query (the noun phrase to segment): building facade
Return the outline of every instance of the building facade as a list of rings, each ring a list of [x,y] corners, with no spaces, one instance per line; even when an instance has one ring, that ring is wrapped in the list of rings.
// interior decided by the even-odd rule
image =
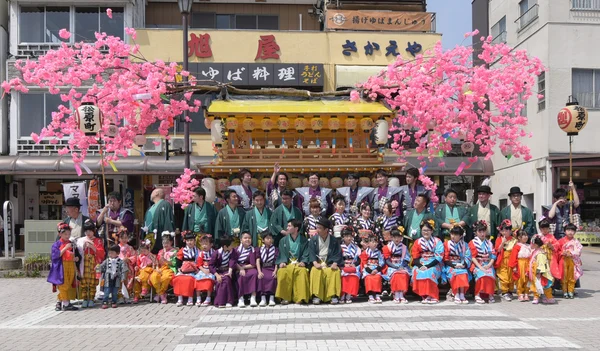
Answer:
[[[489,31],[495,42],[504,42],[514,48],[526,50],[531,55],[540,58],[548,69],[539,78],[532,97],[526,101],[526,115],[528,119],[528,131],[533,132],[533,137],[523,140],[531,149],[532,160],[528,162],[513,158],[507,159],[498,152],[493,159],[495,172],[492,182],[496,200],[502,206],[509,202],[507,193],[511,186],[519,186],[524,193],[524,203],[534,211],[540,219],[542,206],[553,204],[552,193],[558,187],[567,187],[569,180],[568,166],[569,138],[557,125],[557,116],[571,95],[589,110],[589,122],[584,130],[573,140],[573,180],[577,186],[582,204],[581,208],[583,221],[589,224],[595,223],[596,230],[600,217],[600,182],[600,146],[594,141],[600,126],[597,121],[600,116],[600,102],[596,77],[600,78],[600,63],[596,58],[598,49],[588,40],[600,36],[600,26],[596,20],[600,9],[600,1],[575,0],[551,2],[547,1],[523,0],[518,2],[502,0],[491,0],[488,5]],[[473,16],[482,17],[485,13],[476,13],[474,8]]]

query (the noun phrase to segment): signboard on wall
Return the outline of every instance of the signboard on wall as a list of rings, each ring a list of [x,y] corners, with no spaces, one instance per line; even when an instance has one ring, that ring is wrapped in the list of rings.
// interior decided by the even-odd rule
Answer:
[[[432,30],[432,13],[420,12],[392,12],[372,11],[350,10],[340,10],[334,9],[326,12],[327,23],[326,26],[327,30],[359,30],[382,31],[398,31],[427,32]]]
[[[63,202],[63,194],[61,193],[44,192],[40,192],[39,205],[44,206],[51,206],[53,205],[58,206],[62,206]]]
[[[190,63],[190,71],[202,80],[212,80],[221,82],[230,83],[238,87],[249,86],[272,87],[323,87],[324,83],[324,64],[303,63],[219,63],[205,62],[207,63]]]

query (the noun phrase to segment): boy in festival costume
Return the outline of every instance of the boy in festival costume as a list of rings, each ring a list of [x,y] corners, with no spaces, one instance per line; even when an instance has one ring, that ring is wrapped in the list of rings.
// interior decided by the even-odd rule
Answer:
[[[314,198],[309,200],[309,208],[310,214],[304,218],[303,226],[302,227],[304,231],[304,236],[309,239],[317,234],[316,226],[321,217],[321,202],[317,199]]]
[[[463,240],[465,232],[461,226],[456,225],[450,229],[450,240],[444,243],[444,266],[442,278],[443,282],[449,281],[454,298],[455,304],[468,304],[464,293],[468,290],[471,277],[469,270],[471,263],[471,252],[468,246]]]
[[[535,235],[532,239],[531,244],[531,248],[533,251],[530,259],[528,272],[531,283],[531,290],[534,294],[532,304],[538,304],[539,300],[540,294],[543,293],[542,303],[547,304],[552,304],[556,303],[555,299],[553,298],[552,291],[553,278],[550,272],[550,265],[542,247],[543,243],[539,235]]]
[[[383,281],[382,276],[385,264],[385,261],[382,253],[378,250],[379,240],[377,236],[373,235],[367,239],[368,241],[368,247],[361,255],[362,265],[363,267],[362,274],[365,286],[365,291],[369,296],[369,302],[374,303],[381,304],[382,302],[381,298],[382,286]]]
[[[257,307],[256,296],[258,281],[258,272],[256,268],[256,254],[254,249],[252,246],[252,238],[250,234],[246,232],[241,234],[241,242],[236,251],[237,265],[237,286],[239,299],[238,303],[238,307],[242,308],[246,307],[244,299],[245,295],[250,295],[250,307]]]
[[[361,251],[354,242],[354,231],[351,226],[347,226],[341,231],[342,239],[341,249],[344,262],[344,266],[341,271],[341,290],[342,292],[341,303],[352,303],[352,298],[358,295],[360,280],[360,269],[359,258]]]
[[[75,254],[73,249],[73,245],[70,240],[71,232],[69,224],[65,223],[59,223],[58,226],[59,239],[51,246],[51,264],[49,274],[47,280],[51,284],[58,289],[58,299],[55,310],[58,311],[74,311],[79,309],[70,303],[69,301],[76,298],[75,279],[76,279]]]
[[[116,308],[119,288],[122,285],[126,278],[128,268],[126,263],[119,258],[120,248],[118,245],[113,245],[108,250],[108,258],[99,266],[98,270],[101,274],[103,284],[104,294],[102,309],[107,309],[109,296],[110,295],[112,299],[112,308]]]
[[[121,226],[118,232],[118,236],[120,251],[119,257],[126,263],[128,267],[128,271],[124,286],[127,290],[127,296],[131,296],[134,292],[133,291],[133,287],[135,275],[134,275],[136,263],[136,253],[132,246],[128,245],[129,239],[129,235],[128,231],[126,227]],[[123,287],[121,287],[119,293],[119,299],[123,299],[122,302],[129,302],[126,300],[130,297],[124,297],[123,291]]]
[[[528,272],[529,268],[529,263],[532,251],[530,245],[527,244],[529,237],[527,232],[523,230],[519,230],[517,233],[517,238],[518,242],[512,250],[509,261],[509,266],[513,272],[513,279],[516,283],[517,288],[518,300],[522,302],[529,301],[528,289],[529,281],[529,276]]]
[[[309,299],[309,291],[308,268],[310,260],[308,246],[308,239],[299,233],[303,223],[298,219],[293,219],[288,222],[287,227],[288,235],[282,238],[279,244],[279,254],[276,263],[279,266],[277,278],[278,282],[275,296],[281,300],[281,305],[287,305],[291,301],[297,304],[307,303]]]
[[[176,258],[177,275],[172,279],[173,293],[178,296],[177,307],[183,306],[183,297],[188,297],[186,306],[194,306],[194,301],[193,300],[196,283],[195,276],[201,263],[199,261],[201,256],[200,251],[196,246],[196,235],[189,231],[182,232],[185,242],[185,247],[181,248],[177,253]]]
[[[472,263],[470,269],[474,276],[476,281],[475,290],[475,302],[479,304],[484,304],[487,297],[489,303],[494,303],[495,277],[494,263],[496,256],[493,245],[487,237],[487,224],[483,219],[474,224],[475,238],[469,242],[469,246],[472,258]]]
[[[413,261],[412,286],[415,293],[422,297],[422,304],[435,304],[439,303],[439,291],[438,282],[441,276],[444,248],[442,241],[438,238],[433,236],[435,229],[435,219],[428,219],[421,221],[420,226],[421,237],[414,242],[411,250]]]
[[[383,254],[387,268],[386,273],[383,278],[390,282],[390,287],[394,297],[394,303],[408,303],[405,297],[405,295],[408,290],[411,271],[409,265],[411,258],[410,253],[406,245],[402,244],[404,228],[401,226],[396,229],[391,229],[391,236],[392,240],[385,246],[383,248]]]
[[[276,261],[279,253],[278,249],[274,246],[274,239],[272,233],[268,230],[266,230],[261,233],[262,242],[263,244],[260,248],[256,248],[255,256],[256,258],[256,265],[258,272],[258,284],[257,291],[261,296],[261,300],[258,306],[263,307],[267,306],[266,296],[269,295],[269,306],[275,306],[275,295],[277,284],[277,268]]]
[[[574,299],[574,291],[576,282],[583,274],[581,257],[582,245],[574,236],[578,228],[574,224],[570,223],[565,226],[565,237],[561,238],[557,243],[558,249],[556,253],[558,261],[559,271],[562,275],[557,279],[561,279],[563,294],[564,292],[564,298]]]
[[[330,234],[331,226],[330,221],[322,216],[317,224],[317,234],[310,239],[308,246],[309,255],[312,266],[310,273],[310,291],[313,296],[312,304],[331,301],[331,304],[336,304],[340,302],[338,298],[341,294],[341,275],[340,268],[344,265],[339,242]]]
[[[149,281],[150,277],[153,272],[153,267],[156,263],[156,259],[150,252],[152,245],[150,240],[146,239],[143,243],[140,244],[139,255],[137,256],[135,269],[134,292],[133,304],[137,304],[140,298],[146,297],[149,291],[150,285]]]
[[[98,278],[96,275],[96,267],[104,260],[105,252],[102,240],[95,236],[96,232],[96,225],[92,221],[88,219],[83,224],[82,228],[85,235],[77,240],[77,248],[83,260],[79,267],[79,273],[82,278],[81,283],[81,290],[82,308],[94,307],[94,299],[96,288],[98,284]]]
[[[202,250],[198,262],[198,273],[195,275],[197,296],[196,305],[200,307],[210,306],[212,293],[213,292],[216,279],[214,275],[210,271],[210,261],[212,257],[217,251],[212,248],[213,242],[212,235],[208,234],[203,236],[200,242]],[[206,299],[202,303],[202,293],[206,293]]]
[[[510,256],[513,249],[517,242],[517,241],[512,234],[512,226],[510,218],[503,220],[498,228],[500,234],[495,243],[495,249],[497,257],[495,263],[496,273],[498,281],[498,285],[503,299],[506,301],[511,301],[513,297],[511,292],[514,288],[514,281],[511,267],[509,265]]]
[[[220,248],[216,253],[212,255],[211,260],[209,265],[211,273],[215,275],[216,280],[214,305],[215,307],[224,308],[224,307],[231,308],[235,298],[235,294],[232,277],[233,275],[233,270],[237,264],[237,250],[233,249],[232,242],[232,238],[226,235],[219,239],[219,244]]]
[[[173,247],[174,233],[166,232],[166,231],[162,233],[162,244],[163,248],[159,251],[156,257],[158,263],[156,268],[150,277],[150,282],[156,291],[156,295],[154,299],[157,302],[161,301],[161,304],[167,304],[167,290],[173,278],[177,271],[176,260],[177,249]]]

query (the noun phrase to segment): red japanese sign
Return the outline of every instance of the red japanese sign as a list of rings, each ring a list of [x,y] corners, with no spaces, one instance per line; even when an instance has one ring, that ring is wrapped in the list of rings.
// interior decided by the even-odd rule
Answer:
[[[195,56],[199,58],[208,58],[212,57],[212,51],[210,45],[210,36],[208,33],[197,36],[192,33],[191,38],[188,42],[188,57]]]
[[[257,54],[255,60],[261,59],[264,60],[271,58],[274,59],[279,59],[278,51],[280,51],[280,48],[277,43],[274,35],[269,35],[265,36],[260,36],[258,43],[258,49]]]

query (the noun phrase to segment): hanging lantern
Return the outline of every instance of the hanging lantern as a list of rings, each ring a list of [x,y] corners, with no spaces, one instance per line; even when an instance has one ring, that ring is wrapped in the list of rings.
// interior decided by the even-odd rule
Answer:
[[[338,116],[331,116],[328,122],[328,128],[334,133],[336,133],[340,128],[340,120],[336,117]]]
[[[146,140],[147,141],[145,136],[141,134],[139,134],[134,137],[134,141],[135,145],[136,145],[141,148],[146,144]]]
[[[295,129],[299,134],[303,133],[306,128],[306,120],[301,116],[299,116],[295,119],[294,124]]]
[[[376,123],[376,127],[375,140],[377,145],[382,146],[388,143],[388,135],[389,125],[386,119],[383,116],[378,119]]]
[[[433,131],[436,125],[436,121],[434,120],[430,120],[427,124],[427,128],[429,131]]]
[[[248,117],[244,119],[242,123],[243,129],[248,133],[252,132],[254,130],[255,126],[254,120],[252,117]]]
[[[360,124],[362,129],[364,133],[369,133],[371,129],[372,129],[374,125],[373,120],[369,117],[365,117],[361,119]]]
[[[288,118],[284,116],[280,116],[277,121],[277,126],[279,130],[283,133],[284,133],[289,129],[290,123],[289,125],[289,120]]]
[[[201,186],[206,192],[205,201],[212,204],[215,201],[216,197],[216,184],[214,179],[212,178],[205,178],[201,180]]]
[[[465,142],[461,144],[461,149],[463,153],[471,153],[474,151],[475,147],[474,143],[472,142]]]
[[[211,123],[211,139],[214,144],[219,147],[220,147],[224,140],[224,128],[223,121],[219,118],[215,118]]]
[[[235,132],[238,127],[238,119],[233,116],[229,116],[226,120],[226,127],[227,129],[230,133]]]
[[[321,177],[319,180],[319,186],[323,188],[329,188],[329,179],[325,177]]]
[[[571,96],[565,107],[560,110],[557,117],[558,126],[569,136],[575,136],[586,126],[588,119],[588,113],[587,109],[579,105],[577,100]]]
[[[78,125],[80,130],[84,132],[86,136],[93,136],[97,134],[100,130],[102,125],[102,115],[100,109],[95,105],[91,102],[82,102],[80,106],[76,109],[76,114]]]
[[[109,125],[109,126],[106,133],[104,134],[109,138],[114,138],[118,133],[118,128],[115,124],[111,122]]]
[[[322,118],[319,117],[321,116],[314,116],[311,120],[311,128],[315,133],[319,133],[323,127],[323,122]]]
[[[512,157],[513,152],[514,150],[512,146],[510,146],[503,150],[501,148],[501,152],[504,157],[508,158]]]
[[[212,119],[207,117],[205,117],[204,120],[204,124],[205,128],[209,131],[211,130],[211,125]]]
[[[348,116],[348,117],[346,120],[346,130],[351,133],[353,133],[357,126],[357,122],[355,118],[352,116]]]
[[[261,126],[264,132],[270,132],[273,127],[273,122],[268,118],[270,117],[265,117],[261,122]]]

